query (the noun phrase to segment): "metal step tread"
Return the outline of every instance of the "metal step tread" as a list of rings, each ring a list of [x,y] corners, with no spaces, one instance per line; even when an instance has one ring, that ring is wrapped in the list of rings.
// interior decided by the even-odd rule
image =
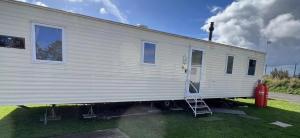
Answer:
[[[197,115],[202,114],[211,114],[212,112],[208,110],[201,110],[196,112]]]
[[[196,108],[198,109],[201,108],[207,108],[209,107],[203,104],[200,105],[195,106],[197,105],[195,105],[191,107]]]
[[[200,103],[204,103],[204,101],[202,100],[197,100],[197,101],[193,99],[187,99],[186,101],[190,103],[197,103],[195,102]]]

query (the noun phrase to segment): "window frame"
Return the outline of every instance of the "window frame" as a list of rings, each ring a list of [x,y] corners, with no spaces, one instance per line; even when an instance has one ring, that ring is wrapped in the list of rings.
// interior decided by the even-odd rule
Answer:
[[[233,74],[234,66],[235,56],[233,55],[228,54],[226,55],[225,68],[225,74],[228,75],[232,75]],[[227,57],[232,56],[233,58],[232,69],[231,73],[227,73],[228,64],[228,60],[229,58]]]
[[[32,62],[34,63],[38,63],[55,64],[65,64],[66,60],[66,54],[65,49],[66,51],[65,42],[65,32],[64,27],[59,26],[55,25],[51,25],[42,23],[38,23],[34,22],[35,23],[32,23],[31,28],[31,32],[32,36],[31,34],[32,41],[31,39],[32,43]],[[36,25],[46,27],[58,29],[61,29],[62,31],[62,61],[57,61],[45,60],[41,60],[36,58],[36,42],[35,44],[36,40],[35,27]]]
[[[157,47],[158,49],[157,43],[149,41],[142,41],[141,52],[141,64],[146,65],[153,65],[153,66],[157,65]],[[145,43],[154,44],[155,46],[155,50],[154,63],[145,63],[144,60],[145,58],[144,57]]]
[[[247,62],[248,60],[247,64],[247,68],[246,75],[249,76],[254,76],[252,77],[256,76],[257,70],[256,72],[257,63],[257,59],[255,58],[248,58]],[[253,75],[249,75],[249,72],[248,74],[249,70],[249,66],[250,68],[249,64],[250,60],[255,60],[255,64],[254,73]]]

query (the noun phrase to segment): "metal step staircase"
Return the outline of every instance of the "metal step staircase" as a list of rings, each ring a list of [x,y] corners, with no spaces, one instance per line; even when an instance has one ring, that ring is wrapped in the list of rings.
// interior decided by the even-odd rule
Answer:
[[[195,117],[197,117],[197,115],[201,115],[208,114],[212,115],[212,112],[208,105],[207,105],[203,99],[199,98],[187,98],[185,99],[189,106],[192,110],[194,114]]]
[[[212,112],[210,108],[209,107],[201,97],[197,96],[192,96],[194,97],[186,97],[185,100],[188,104],[190,108],[191,108],[193,112],[195,117],[197,117],[197,115],[201,115],[208,114],[212,115]],[[190,82],[191,87],[192,85],[191,89],[192,87],[198,94],[198,91],[191,81]]]

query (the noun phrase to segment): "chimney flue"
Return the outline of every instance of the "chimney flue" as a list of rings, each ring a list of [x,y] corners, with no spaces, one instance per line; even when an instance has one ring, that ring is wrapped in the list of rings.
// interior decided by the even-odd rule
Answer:
[[[213,40],[212,39],[212,35],[214,30],[214,22],[212,22],[210,23],[209,32],[209,41]]]

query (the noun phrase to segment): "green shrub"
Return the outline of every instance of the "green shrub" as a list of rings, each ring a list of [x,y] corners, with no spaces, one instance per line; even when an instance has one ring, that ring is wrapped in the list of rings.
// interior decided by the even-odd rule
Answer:
[[[299,94],[300,96],[300,79],[298,78],[289,78],[279,79],[278,77],[273,78],[273,76],[265,76],[264,79],[265,82],[268,86],[270,91],[273,92],[289,93],[292,94]]]
[[[282,79],[287,78],[289,78],[289,75],[287,70],[277,70],[277,68],[276,68],[270,73],[272,78]]]
[[[289,88],[300,88],[300,79],[296,78],[291,78],[289,84]]]
[[[269,84],[271,88],[272,87],[281,87],[288,86],[289,82],[289,80],[287,79],[275,79],[271,80]]]

